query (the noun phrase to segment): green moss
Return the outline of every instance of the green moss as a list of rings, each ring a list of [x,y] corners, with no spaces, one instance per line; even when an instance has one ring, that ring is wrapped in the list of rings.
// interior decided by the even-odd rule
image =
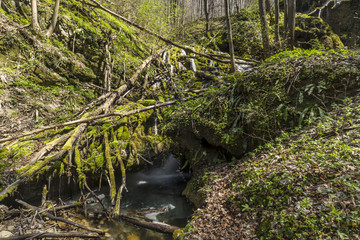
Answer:
[[[111,201],[114,201],[116,196],[116,185],[114,171],[111,158],[111,149],[109,143],[109,138],[108,133],[106,130],[104,133],[104,137],[105,153],[104,153],[106,161],[107,169],[109,174],[110,180],[110,195]]]
[[[80,152],[78,146],[77,146],[74,151],[75,157],[74,162],[75,160],[76,169],[78,176],[78,180],[80,188],[81,187],[83,187],[83,185],[86,181],[86,176],[84,172],[83,171],[82,161]]]
[[[128,128],[125,126],[122,127],[122,132],[120,138],[119,136],[119,140],[121,140],[125,141],[129,139],[130,138],[130,134]]]

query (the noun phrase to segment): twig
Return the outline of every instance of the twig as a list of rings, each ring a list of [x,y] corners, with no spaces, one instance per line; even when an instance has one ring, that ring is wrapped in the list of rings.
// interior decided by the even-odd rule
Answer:
[[[96,233],[82,232],[62,232],[58,233],[52,232],[44,232],[42,233],[36,233],[23,235],[19,236],[15,236],[7,238],[1,238],[4,240],[19,240],[32,239],[40,237],[41,239],[46,238],[51,238],[55,239],[60,238],[96,238],[94,239],[100,238],[100,235]]]
[[[98,233],[102,235],[106,234],[105,233],[104,231],[97,229],[85,226],[75,222],[55,216],[47,212],[42,213],[44,214],[50,219],[56,221],[60,221],[76,227],[84,229],[89,231]],[[31,205],[21,200],[16,200],[16,202],[20,204],[29,209],[31,209],[35,211],[41,211],[42,209]]]
[[[19,135],[6,138],[0,139],[0,143],[1,143],[13,140],[40,133],[41,132],[52,129],[59,128],[76,124],[85,123],[99,119],[104,118],[115,116],[123,117],[135,114],[154,109],[156,107],[162,107],[172,105],[178,102],[179,100],[174,100],[150,106],[140,109],[138,109],[126,112],[125,113],[115,112],[104,114],[94,116],[67,122],[59,124],[52,125],[40,128],[23,134],[19,134]],[[187,99],[183,99],[180,101],[186,101],[190,99],[191,98],[185,98]]]

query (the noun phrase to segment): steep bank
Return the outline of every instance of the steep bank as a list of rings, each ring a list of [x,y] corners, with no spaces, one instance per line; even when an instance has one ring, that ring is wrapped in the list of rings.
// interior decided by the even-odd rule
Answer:
[[[184,193],[199,208],[194,214],[192,220],[179,236],[189,239],[217,239],[224,237],[231,239],[249,239],[255,236],[268,239],[277,236],[288,239],[299,238],[348,236],[350,238],[357,237],[359,221],[357,217],[359,164],[357,160],[358,142],[359,101],[356,96],[359,88],[359,53],[351,51],[331,51],[300,50],[292,52],[284,52],[269,59],[260,66],[251,71],[225,78],[229,81],[227,86],[211,91],[202,98],[187,103],[174,109],[165,130],[174,138],[180,153],[184,154],[194,172],[194,176]],[[352,199],[343,205],[342,198]],[[343,182],[339,180],[345,173],[347,177]],[[337,215],[336,224],[331,225]]]

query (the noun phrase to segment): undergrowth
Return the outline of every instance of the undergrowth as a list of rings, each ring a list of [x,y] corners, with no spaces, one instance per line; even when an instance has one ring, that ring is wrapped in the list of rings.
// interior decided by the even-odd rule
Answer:
[[[359,216],[360,192],[359,130],[360,116],[359,98],[347,98],[340,104],[334,106],[335,110],[329,112],[318,118],[308,127],[296,130],[291,133],[285,132],[274,141],[268,143],[252,152],[237,168],[238,169],[232,182],[232,193],[229,199],[230,208],[252,226],[250,235],[256,236],[260,239],[352,239],[359,238],[359,233],[360,220]]]

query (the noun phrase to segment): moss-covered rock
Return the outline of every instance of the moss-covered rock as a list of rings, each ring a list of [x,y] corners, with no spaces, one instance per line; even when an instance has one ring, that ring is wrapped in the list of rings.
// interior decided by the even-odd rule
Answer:
[[[297,14],[296,21],[295,38],[298,46],[305,49],[314,48],[324,47],[326,49],[339,49],[344,47],[344,46],[340,39],[338,35],[333,32],[328,24],[324,22],[321,18],[317,17],[312,17],[305,14]]]

